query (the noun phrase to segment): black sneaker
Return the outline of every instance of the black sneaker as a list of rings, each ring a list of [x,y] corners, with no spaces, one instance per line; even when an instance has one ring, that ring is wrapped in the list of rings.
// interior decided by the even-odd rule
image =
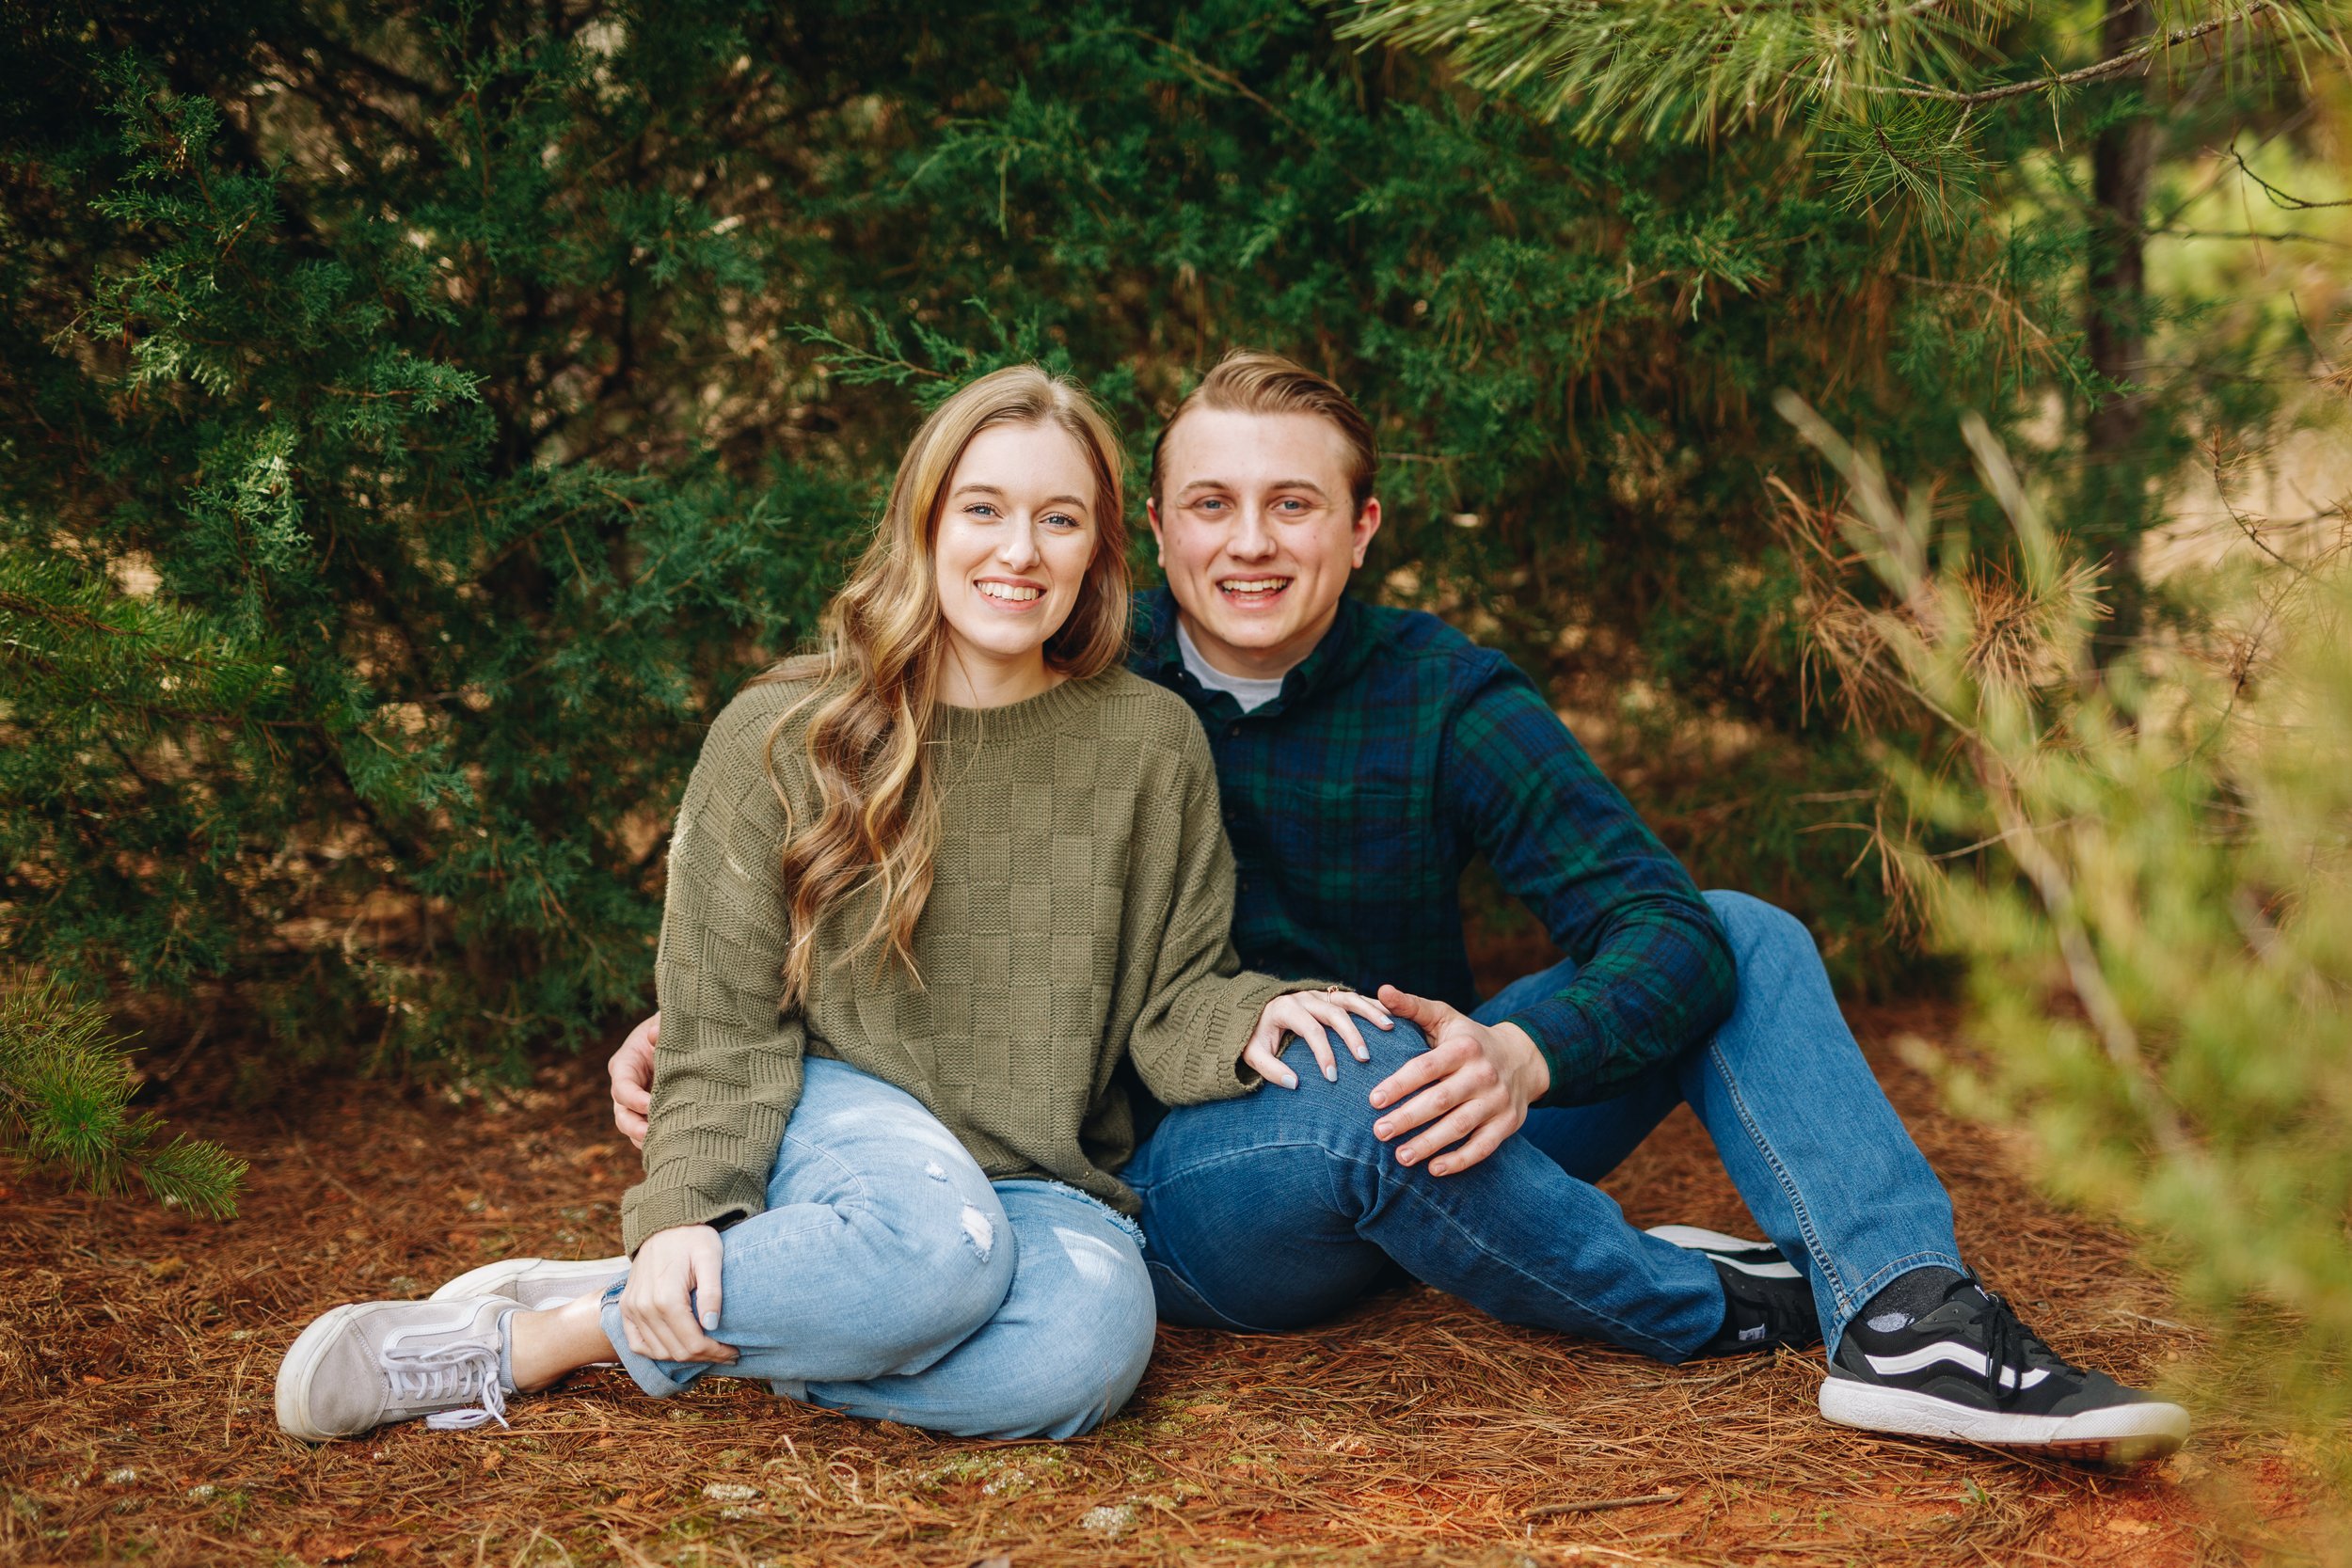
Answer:
[[[1745,1239],[1697,1227],[1678,1225],[1665,1225],[1649,1227],[1646,1233],[1686,1249],[1704,1252],[1713,1259],[1754,1277],[1798,1280],[1802,1274],[1780,1248],[1767,1242]]]
[[[1812,1290],[1796,1266],[1774,1245],[1692,1227],[1665,1226],[1650,1228],[1648,1234],[1708,1256],[1717,1270],[1726,1300],[1725,1319],[1714,1337],[1692,1353],[1691,1360],[1772,1350],[1784,1345],[1803,1349],[1822,1342]]]
[[[2061,1458],[2120,1465],[2169,1454],[2185,1442],[2190,1418],[2185,1409],[2067,1363],[2021,1323],[2003,1299],[1963,1276],[1947,1288],[1941,1305],[1915,1319],[1899,1312],[1850,1323],[1820,1392],[1820,1410],[1827,1420],[1865,1430],[2028,1449]]]

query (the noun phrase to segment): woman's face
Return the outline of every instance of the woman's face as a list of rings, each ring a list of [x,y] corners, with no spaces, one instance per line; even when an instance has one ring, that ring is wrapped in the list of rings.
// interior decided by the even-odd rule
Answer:
[[[1017,701],[1046,689],[1043,645],[1072,614],[1098,541],[1095,478],[1079,441],[1055,423],[1041,422],[987,427],[969,442],[948,481],[933,551],[939,600],[950,639],[946,675],[951,686],[972,690],[949,694],[949,701]]]

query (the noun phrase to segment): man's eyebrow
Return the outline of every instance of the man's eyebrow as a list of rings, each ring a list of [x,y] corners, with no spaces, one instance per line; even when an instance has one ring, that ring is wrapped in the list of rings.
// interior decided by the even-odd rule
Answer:
[[[1297,489],[1311,491],[1320,498],[1327,495],[1323,487],[1313,481],[1304,478],[1283,478],[1272,482],[1264,487],[1270,489]],[[1201,490],[1237,490],[1245,487],[1224,480],[1205,479],[1195,481],[1182,487],[1179,492],[1180,496],[1187,496]]]

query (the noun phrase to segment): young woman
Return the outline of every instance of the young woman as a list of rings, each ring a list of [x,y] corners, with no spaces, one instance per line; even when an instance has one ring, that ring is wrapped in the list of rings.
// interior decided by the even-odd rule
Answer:
[[[1100,411],[1071,383],[1022,366],[982,377],[942,404],[913,438],[870,549],[830,610],[821,650],[756,679],[724,709],[707,737],[675,826],[657,972],[663,1032],[643,1178],[622,1205],[629,1267],[514,1260],[454,1280],[431,1301],[342,1305],[309,1325],[280,1366],[276,1402],[285,1431],[315,1442],[420,1416],[443,1428],[502,1418],[505,1397],[615,1358],[656,1398],[722,1369],[816,1404],[964,1435],[1068,1437],[1099,1425],[1137,1386],[1153,1338],[1152,1294],[1119,1169],[1134,1148],[1127,1072],[1168,1104],[1206,1101],[1295,1077],[1278,1057],[1288,1034],[1334,1028],[1362,1053],[1354,1015],[1388,1023],[1376,1002],[1240,972],[1228,936],[1233,879],[1206,741],[1183,701],[1122,669],[1129,604],[1119,446]]]

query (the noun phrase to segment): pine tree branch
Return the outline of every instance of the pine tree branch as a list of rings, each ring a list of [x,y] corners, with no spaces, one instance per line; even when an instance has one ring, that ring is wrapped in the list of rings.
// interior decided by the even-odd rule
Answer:
[[[1731,119],[1780,122],[1806,105],[1836,110],[1832,119],[1854,119],[1855,99],[1898,99],[1965,109],[2078,87],[2148,69],[2157,55],[2233,28],[2274,24],[2344,55],[2334,0],[2256,0],[2233,12],[2157,34],[2079,69],[1979,87],[1936,85],[1936,78],[1981,82],[1996,69],[1999,31],[2026,8],[2010,0],[1931,0],[1868,10],[1836,0],[1787,5],[1694,6],[1663,0],[1603,5],[1595,0],[1358,0],[1341,36],[1447,55],[1473,87],[1491,92],[1532,92],[1532,106],[1546,118],[1564,115],[1588,135],[1655,135],[1677,123],[1685,135],[1708,135]]]
[[[2215,169],[2192,191],[2177,199],[2173,206],[2150,224],[2151,230],[2167,229],[2200,200],[2217,187],[2228,173],[2228,167],[2217,158]],[[2257,154],[2281,136],[2298,133],[2312,119],[2313,105],[2308,104],[2269,127],[2252,147]],[[2234,136],[2230,146],[2222,150],[2226,154],[2236,155]]]
[[[1964,106],[1976,106],[2045,91],[2061,90],[2122,74],[2150,60],[2154,55],[2241,24],[2252,24],[2260,17],[2278,8],[2275,0],[2260,0],[2244,10],[2227,17],[2216,18],[2157,37],[2101,61],[2065,72],[1974,91],[1907,86],[1858,85],[1859,90]]]

